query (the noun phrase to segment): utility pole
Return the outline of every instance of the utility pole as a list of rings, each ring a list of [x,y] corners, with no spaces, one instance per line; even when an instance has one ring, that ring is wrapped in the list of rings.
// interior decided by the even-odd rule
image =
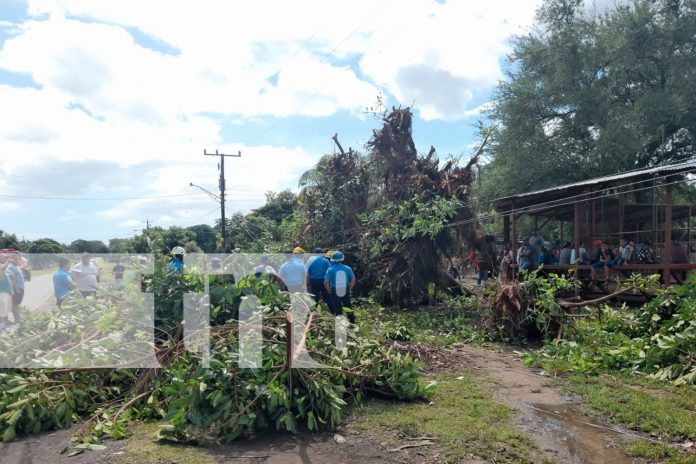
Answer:
[[[225,157],[241,157],[241,151],[238,151],[238,154],[229,154],[219,153],[217,149],[214,153],[208,153],[204,148],[204,156],[218,156],[220,159],[219,164],[220,176],[219,181],[221,216],[221,232],[222,252],[227,253],[226,238],[225,209]]]

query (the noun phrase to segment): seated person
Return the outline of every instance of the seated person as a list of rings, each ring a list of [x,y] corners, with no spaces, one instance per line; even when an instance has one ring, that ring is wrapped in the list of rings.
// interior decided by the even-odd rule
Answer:
[[[633,246],[627,242],[626,238],[621,238],[619,242],[619,246],[617,256],[607,264],[610,265],[619,265],[626,264],[632,262]]]
[[[559,256],[559,265],[571,265],[571,257],[572,253],[571,244],[569,241],[566,241],[560,251]]]
[[[579,265],[584,265],[588,264],[587,255],[587,251],[584,246],[584,242],[580,240],[579,245],[579,257],[576,257],[576,251],[574,247],[571,251],[570,263],[574,265],[577,261]]]
[[[609,269],[606,265],[611,259],[609,252],[610,252],[608,245],[601,240],[598,239],[593,242],[593,247],[587,252],[587,258],[591,266],[591,277],[593,281],[597,281],[596,268],[604,268],[605,272],[605,280],[609,280]]]

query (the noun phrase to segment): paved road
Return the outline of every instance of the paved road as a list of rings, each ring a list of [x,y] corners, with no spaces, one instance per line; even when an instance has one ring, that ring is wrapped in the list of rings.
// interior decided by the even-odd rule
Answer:
[[[23,301],[23,305],[32,311],[38,308],[48,299],[53,297],[53,291],[52,274],[48,273],[40,276],[33,277],[31,281],[26,282],[25,287],[25,296]]]

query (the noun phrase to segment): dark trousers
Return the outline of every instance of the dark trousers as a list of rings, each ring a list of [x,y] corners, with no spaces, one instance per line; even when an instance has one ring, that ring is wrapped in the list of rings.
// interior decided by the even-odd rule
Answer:
[[[318,303],[323,300],[328,306],[330,302],[330,294],[326,289],[324,285],[324,279],[322,278],[320,279],[310,279],[310,291],[314,298],[317,304]]]
[[[350,289],[346,288],[342,297],[337,294],[336,288],[332,288],[330,296],[330,302],[329,306],[335,316],[339,316],[343,314],[343,307],[351,309],[348,313],[348,318],[351,323],[355,323],[355,316],[352,310],[352,305],[350,298]]]
[[[24,296],[24,289],[15,289],[14,293],[12,297],[12,302],[13,306],[18,306],[22,303]]]

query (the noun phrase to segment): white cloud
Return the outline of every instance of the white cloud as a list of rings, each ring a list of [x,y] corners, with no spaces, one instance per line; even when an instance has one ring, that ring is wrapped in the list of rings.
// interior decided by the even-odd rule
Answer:
[[[228,187],[232,190],[229,210],[247,210],[263,203],[263,191],[290,185],[316,158],[292,140],[280,145],[247,146],[234,139],[222,124],[245,124],[296,115],[322,117],[345,112],[359,119],[381,90],[408,105],[414,100],[420,118],[454,120],[477,115],[484,107],[473,108],[501,77],[501,58],[508,49],[508,37],[529,23],[538,0],[473,2],[453,1],[441,4],[433,0],[328,2],[320,0],[238,2],[203,0],[196,3],[166,0],[99,2],[89,0],[28,0],[29,21],[0,25],[12,31],[0,48],[0,68],[31,77],[41,88],[0,86],[0,171],[3,177],[25,172],[28,166],[44,166],[47,158],[70,165],[81,161],[110,162],[122,167],[143,167],[143,175],[133,174],[133,182],[115,180],[101,187],[125,196],[189,193],[191,180],[216,191],[215,159],[203,159],[201,148],[242,151],[244,157],[228,161]],[[216,207],[205,195],[164,199],[131,200],[100,211],[99,217],[127,228],[144,217],[169,222],[193,220]],[[92,169],[93,185],[84,192],[93,193],[99,185],[99,172]],[[248,145],[264,142],[263,134]]]
[[[118,225],[122,227],[135,227],[140,226],[142,225],[142,221],[137,220],[133,219],[131,219],[119,223]]]
[[[20,204],[16,202],[8,201],[4,200],[0,200],[0,211],[5,211],[3,212],[12,211],[16,211],[20,209]]]
[[[508,38],[528,25],[540,0],[471,2],[451,1],[443,4],[428,0],[371,2],[367,0],[340,3],[309,0],[290,2],[262,1],[243,4],[214,0],[191,3],[162,0],[106,2],[83,0],[29,0],[29,11],[35,14],[51,14],[49,21],[30,22],[15,45],[14,61],[36,62],[39,57],[47,68],[58,62],[62,71],[46,71],[39,76],[71,92],[94,92],[93,105],[117,108],[122,114],[145,115],[154,119],[175,112],[213,111],[251,116],[266,114],[285,116],[292,113],[323,116],[344,108],[357,113],[373,101],[378,89],[344,67],[331,65],[332,59],[360,58],[360,69],[369,80],[385,88],[404,104],[414,99],[426,119],[455,119],[464,117],[474,92],[492,88],[501,76],[500,58],[508,51]],[[174,57],[137,46],[128,33],[116,25],[134,27],[180,50]],[[110,24],[90,24],[62,18],[67,13]],[[270,86],[266,79],[278,73],[278,87]],[[74,57],[78,50],[84,54],[76,64],[65,57]],[[37,56],[35,47],[42,47],[46,52]]]

